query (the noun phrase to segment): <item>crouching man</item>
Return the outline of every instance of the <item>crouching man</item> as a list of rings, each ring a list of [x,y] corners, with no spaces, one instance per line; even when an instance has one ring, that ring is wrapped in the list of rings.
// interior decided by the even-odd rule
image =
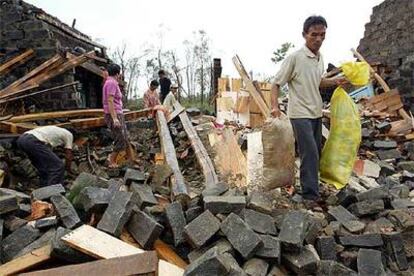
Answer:
[[[64,172],[65,168],[62,160],[54,153],[52,149],[62,145],[65,150],[65,158],[66,168],[69,173],[71,173],[71,163],[73,159],[72,147],[73,145],[73,136],[71,132],[63,128],[52,126],[44,126],[26,132],[19,137],[17,141],[17,146],[27,154],[33,165],[38,171],[40,179],[40,186],[46,186],[56,184],[63,184],[64,178]]]

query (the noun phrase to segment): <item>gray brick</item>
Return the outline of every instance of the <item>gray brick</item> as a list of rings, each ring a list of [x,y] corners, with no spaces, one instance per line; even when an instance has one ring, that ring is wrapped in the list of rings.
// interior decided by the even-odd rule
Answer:
[[[369,190],[365,192],[359,193],[356,196],[357,200],[360,201],[371,200],[386,199],[390,198],[390,196],[389,189],[386,187],[378,187],[376,188],[372,188]]]
[[[318,271],[316,275],[319,276],[357,276],[358,274],[353,270],[347,267],[342,264],[335,261],[325,260],[321,260],[320,264],[319,265]]]
[[[184,235],[186,239],[194,248],[198,248],[202,247],[205,243],[215,235],[220,228],[220,222],[210,211],[206,210],[206,211],[196,218],[184,228]]]
[[[197,217],[203,213],[203,208],[199,206],[194,206],[196,207],[189,208],[185,213],[185,215],[187,223],[189,223]]]
[[[223,214],[228,214],[233,212],[235,213],[239,213],[246,205],[246,201],[244,196],[208,196],[204,198],[204,207],[207,211],[208,210],[214,214],[222,213]]]
[[[66,262],[73,263],[81,263],[94,260],[95,259],[79,251],[72,248],[60,239],[65,235],[71,232],[71,230],[62,227],[58,227],[55,234],[51,241],[51,245],[52,249],[51,254],[52,257]]]
[[[174,202],[167,206],[165,210],[168,223],[173,235],[175,247],[185,242],[184,235],[184,227],[186,226],[186,222],[182,208],[181,204],[178,202]]]
[[[243,266],[243,269],[248,276],[266,276],[269,266],[269,264],[265,261],[261,259],[257,258],[251,258],[253,259],[249,259]]]
[[[34,227],[38,229],[45,229],[49,228],[58,224],[58,220],[56,216],[51,216],[53,217],[50,217],[39,219],[35,221],[34,222]]]
[[[241,216],[248,225],[256,232],[262,234],[266,234],[275,235],[278,233],[277,232],[274,220],[270,215],[265,214],[252,210],[248,209],[244,209],[241,215]]]
[[[76,211],[70,202],[64,196],[60,195],[56,195],[51,197],[51,201],[57,212],[63,224],[66,228],[72,229],[78,226],[82,223]]]
[[[309,220],[305,213],[298,211],[290,211],[284,218],[281,227],[280,232],[278,237],[282,243],[283,249],[287,251],[296,252],[300,251],[302,249],[305,237],[305,235],[309,225]]]
[[[15,211],[19,209],[18,200],[17,202],[17,197],[13,195],[1,195],[0,198],[0,215],[1,215]]]
[[[397,142],[392,140],[385,141],[378,140],[374,141],[374,148],[381,149],[392,149],[397,147]]]
[[[261,191],[253,191],[249,194],[248,207],[249,208],[255,210],[262,213],[271,214],[272,210],[272,201],[271,197],[267,194]]]
[[[221,226],[221,230],[235,249],[246,259],[247,259],[254,255],[263,245],[263,243],[259,235],[254,232],[240,217],[233,213],[232,213],[222,222]]]
[[[6,188],[0,188],[0,196],[5,195],[12,195],[16,196],[19,203],[30,203],[31,201],[31,197],[28,195],[27,195],[24,193],[10,189]]]
[[[132,182],[141,183],[141,184],[145,182],[145,175],[141,171],[133,169],[128,168],[125,173],[124,178],[124,184],[126,185],[130,185],[131,183]]]
[[[316,246],[316,248],[321,260],[329,260],[336,261],[337,257],[336,256],[336,243],[334,237],[328,236],[322,236],[317,239]]]
[[[29,225],[25,225],[12,233],[3,240],[1,244],[1,249],[3,254],[2,259],[3,257],[3,263],[9,261],[15,257],[19,252],[21,250],[34,241],[41,235],[40,231]]]
[[[400,209],[396,209],[398,210],[393,210],[389,211],[388,216],[387,218],[397,227],[402,231],[409,231],[414,229],[414,219],[406,210]]]
[[[50,229],[40,237],[33,242],[28,245],[16,254],[15,258],[25,255],[33,251],[46,245],[51,243],[51,241],[55,235],[56,231],[55,229]]]
[[[376,151],[376,153],[379,159],[382,160],[398,159],[402,157],[400,151],[396,149],[393,149],[389,150],[380,150]]]
[[[287,252],[282,255],[282,262],[290,269],[297,274],[302,275],[312,274],[316,272],[319,260],[319,257],[312,245],[306,245],[300,253],[291,253]]]
[[[111,199],[112,195],[109,190],[97,187],[90,186],[83,189],[80,193],[75,199],[74,205],[76,208],[84,210],[86,212],[92,212],[103,213],[107,207]]]
[[[42,200],[40,201],[48,200],[53,196],[57,195],[61,195],[65,193],[65,188],[60,184],[55,184],[57,185],[52,185],[44,187],[37,189],[32,192],[32,198],[35,200]]]
[[[203,190],[202,195],[203,197],[210,196],[219,196],[226,192],[229,188],[227,184],[222,182],[220,182],[218,183],[212,187],[209,187]]]
[[[222,238],[217,241],[211,244],[212,245],[207,245],[198,249],[196,249],[192,251],[188,254],[188,258],[191,264],[193,262],[209,250],[211,249],[213,250],[217,250],[219,254],[227,253],[232,254],[233,254],[233,248],[229,241],[223,238]]]
[[[361,248],[358,253],[357,265],[358,267],[358,275],[364,276],[381,275],[385,275],[385,271],[383,266],[382,259],[381,251],[369,249],[365,249]]]
[[[154,243],[158,238],[162,232],[164,228],[161,224],[157,223],[154,219],[145,213],[139,210],[134,209],[133,213],[127,225],[127,228],[129,232],[140,245],[145,249],[149,249],[153,248]]]
[[[352,213],[359,217],[368,215],[372,215],[380,212],[384,210],[384,201],[380,199],[376,200],[366,200],[352,204],[348,208]]]
[[[339,238],[341,244],[345,246],[349,246],[364,247],[364,248],[368,247],[378,247],[383,245],[383,241],[381,235],[379,234],[363,234],[361,235],[353,235],[343,236]]]
[[[132,198],[132,193],[120,191],[115,193],[102,217],[97,226],[98,229],[108,233],[116,237],[119,237],[125,224],[127,223],[130,217],[132,210],[133,205]]]
[[[155,198],[153,194],[152,189],[149,185],[143,184],[131,183],[130,190],[133,194],[133,199],[134,203],[138,206],[138,208],[142,209],[148,206],[151,206],[159,204],[158,203],[157,199]]]
[[[385,245],[386,252],[389,257],[392,261],[396,263],[400,271],[407,270],[409,266],[408,264],[407,257],[405,252],[405,248],[403,239],[401,233],[397,232],[392,232],[394,233],[387,233],[382,235]]]
[[[280,264],[281,260],[281,247],[280,240],[270,235],[260,235],[261,238],[263,242],[263,247],[256,252],[256,256],[266,259],[270,259]]]

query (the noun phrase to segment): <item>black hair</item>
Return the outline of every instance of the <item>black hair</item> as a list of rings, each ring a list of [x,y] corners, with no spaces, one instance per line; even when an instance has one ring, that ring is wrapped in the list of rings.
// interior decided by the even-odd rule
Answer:
[[[305,21],[303,25],[303,32],[306,33],[308,32],[310,27],[313,26],[318,25],[322,25],[326,27],[327,29],[327,23],[324,17],[320,16],[309,16]]]
[[[161,70],[158,71],[158,75],[162,75],[160,74],[165,75],[165,71],[161,69]]]
[[[150,82],[150,86],[154,86],[158,87],[159,86],[159,82],[157,80],[153,80]]]
[[[115,64],[109,64],[107,68],[108,74],[110,76],[116,76],[114,75],[120,74],[121,69],[119,65]]]

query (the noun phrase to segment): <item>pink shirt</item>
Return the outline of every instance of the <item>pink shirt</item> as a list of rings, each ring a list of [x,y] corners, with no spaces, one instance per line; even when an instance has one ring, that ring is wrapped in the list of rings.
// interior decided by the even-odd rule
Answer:
[[[109,96],[113,96],[114,100],[114,107],[115,111],[118,115],[123,113],[122,94],[119,87],[118,83],[116,79],[112,77],[108,77],[105,82],[103,88],[103,103],[104,113],[106,114],[110,114],[108,102]]]

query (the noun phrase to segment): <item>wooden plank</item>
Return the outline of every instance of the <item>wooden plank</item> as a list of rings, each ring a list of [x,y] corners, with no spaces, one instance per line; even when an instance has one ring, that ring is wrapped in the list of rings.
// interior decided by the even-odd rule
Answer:
[[[269,117],[270,115],[270,108],[268,107],[260,94],[260,92],[256,87],[253,82],[249,77],[246,70],[245,69],[238,56],[237,55],[232,59],[235,66],[243,80],[243,81],[246,85],[246,86],[254,100],[257,104],[259,108],[265,119]]]
[[[89,71],[103,78],[105,77],[103,70],[100,69],[100,67],[90,61],[86,61],[86,62],[80,65],[80,67],[84,68],[84,69]],[[68,59],[69,58],[74,58],[77,57],[73,54],[69,52],[68,51],[66,55]],[[96,58],[95,56],[89,56],[87,57]]]
[[[2,132],[17,134],[22,134],[27,131],[31,130],[37,127],[38,126],[30,124],[22,123],[14,123],[6,121],[2,121],[4,122],[0,122],[0,130],[4,131]]]
[[[240,79],[232,78],[231,81],[231,90],[234,91],[240,91],[240,90],[242,87],[242,79]]]
[[[260,113],[250,113],[249,118],[249,126],[252,128],[256,128],[261,127],[264,123],[265,119],[264,119],[262,114]]]
[[[0,66],[0,75],[2,75],[9,71],[13,67],[24,63],[30,59],[34,56],[34,50],[32,49],[30,49],[26,51],[17,56],[14,57],[1,65]]]
[[[215,151],[214,162],[217,172],[221,175],[223,180],[230,184],[230,183],[235,185],[239,187],[243,187],[247,184],[246,180],[247,174],[247,164],[245,156],[243,154],[231,129],[224,129],[220,134],[214,128],[213,131],[209,133],[209,137],[210,143]]]
[[[262,135],[262,131],[258,131],[247,134],[247,183],[249,190],[250,190],[256,187],[261,187],[263,179],[263,152]]]
[[[70,246],[84,253],[97,258],[107,259],[138,254],[145,251],[118,239],[91,226],[87,225],[83,225],[61,238],[66,243]],[[183,270],[174,265],[160,259],[159,264],[159,275],[183,275]]]
[[[198,163],[202,170],[205,180],[205,187],[208,188],[214,187],[219,181],[213,164],[208,153],[199,137],[188,116],[187,112],[184,112],[179,115],[179,117],[182,123],[184,129],[191,143],[191,145],[195,153]]]
[[[18,87],[28,80],[32,78],[52,65],[63,59],[59,54],[57,54],[34,69],[21,78],[17,80],[11,84],[7,87],[0,91],[0,95],[3,96],[12,92],[18,88],[17,87]],[[21,87],[17,89],[23,89],[27,87],[27,86],[23,87]],[[34,84],[33,82],[30,86]]]
[[[58,276],[90,276],[90,274],[104,276],[111,276],[115,275],[119,276],[138,275],[157,275],[158,259],[155,251],[149,251],[138,254],[116,258],[99,260],[80,264],[70,265],[44,270],[21,274],[27,276]]]
[[[183,176],[179,167],[175,149],[169,130],[165,116],[162,111],[158,110],[156,114],[158,130],[163,152],[167,163],[170,167],[174,175],[171,178],[171,195],[172,201],[177,200],[184,203],[187,203],[189,199],[189,191],[187,187]]]
[[[105,115],[103,109],[79,109],[77,110],[57,111],[51,112],[33,113],[25,115],[18,116],[14,116],[13,118],[8,121],[11,122],[15,123],[19,122],[27,122],[39,120],[43,120],[59,118],[63,118],[86,117],[96,117]]]
[[[174,105],[174,110],[173,112],[169,114],[167,122],[169,123],[171,121],[179,115],[184,111],[185,111],[185,108],[178,103],[180,102],[176,102]]]
[[[0,275],[15,275],[23,271],[25,271],[31,268],[46,262],[52,257],[50,256],[51,250],[51,245],[46,245],[27,254],[17,258],[0,266]]]

